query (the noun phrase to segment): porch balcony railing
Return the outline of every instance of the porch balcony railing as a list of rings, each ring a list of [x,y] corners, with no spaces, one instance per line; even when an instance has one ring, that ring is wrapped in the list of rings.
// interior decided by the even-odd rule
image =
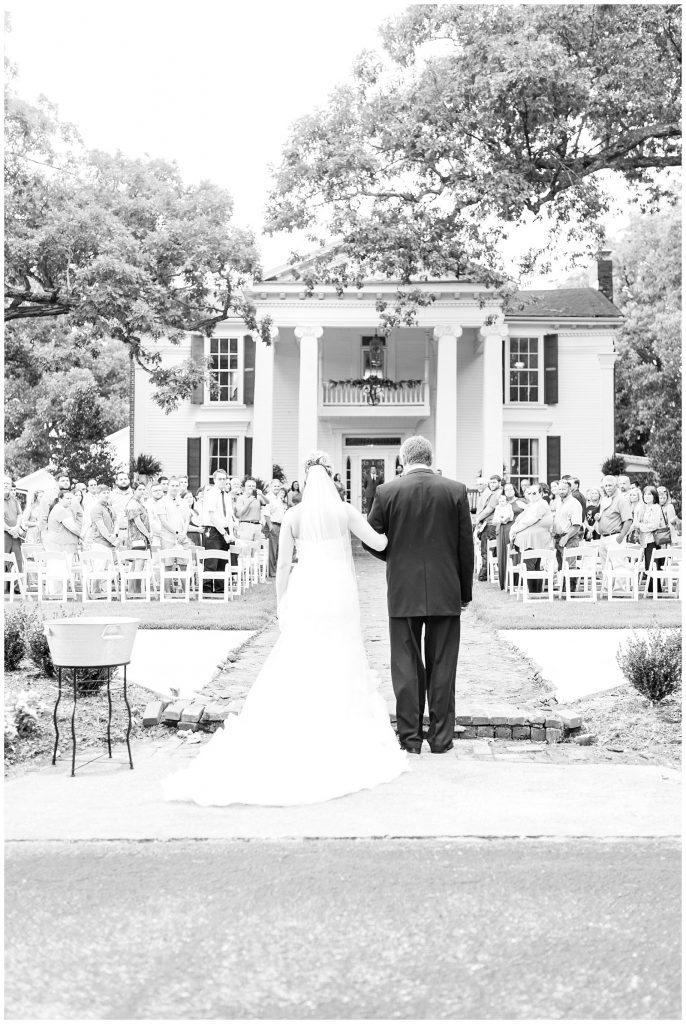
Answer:
[[[367,407],[376,406],[417,407],[424,406],[426,401],[426,381],[399,382],[391,384],[374,384],[371,378],[369,383],[362,384],[347,382],[322,381],[322,405],[327,408],[336,407]]]

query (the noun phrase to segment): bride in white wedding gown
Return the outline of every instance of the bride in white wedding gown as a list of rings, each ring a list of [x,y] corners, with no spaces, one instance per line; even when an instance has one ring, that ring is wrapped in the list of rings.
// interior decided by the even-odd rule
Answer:
[[[187,769],[164,781],[166,799],[193,801],[201,805],[255,804],[266,805],[296,805],[323,801],[392,780],[407,769],[407,755],[400,748],[363,647],[357,587],[351,552],[350,531],[376,550],[384,550],[387,537],[376,533],[357,510],[341,500],[332,479],[329,458],[324,452],[312,452],[306,463],[306,483],[302,502],[288,511],[281,527],[276,585],[280,636],[248,694],[240,716],[227,719]],[[298,560],[291,570],[294,542]]]

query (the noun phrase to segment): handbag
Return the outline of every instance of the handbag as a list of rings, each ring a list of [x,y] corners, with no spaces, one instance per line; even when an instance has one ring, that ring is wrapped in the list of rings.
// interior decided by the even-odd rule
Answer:
[[[654,531],[654,541],[655,545],[660,546],[669,545],[671,542],[671,531],[665,516],[664,510],[662,510],[662,514],[664,526],[660,527]]]

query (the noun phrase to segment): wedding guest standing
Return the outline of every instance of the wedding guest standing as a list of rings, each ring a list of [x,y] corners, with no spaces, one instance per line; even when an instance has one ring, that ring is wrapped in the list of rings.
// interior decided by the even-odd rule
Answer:
[[[279,538],[282,522],[287,509],[281,497],[283,490],[279,480],[273,479],[267,494],[268,504],[265,510],[269,523],[269,562],[268,571],[270,577],[275,577],[278,557]]]
[[[551,531],[554,514],[543,497],[542,484],[532,484],[526,493],[527,506],[510,529],[511,542],[518,550],[520,555],[528,549],[554,549]],[[542,590],[543,580],[530,580],[529,585],[530,592],[539,594]],[[540,559],[526,559],[526,566],[534,572],[540,569]]]
[[[573,496],[571,492],[571,483],[570,479],[562,478],[558,484],[558,504],[554,511],[553,532],[557,559],[558,571],[563,568],[563,553],[568,549],[578,547],[584,520],[582,506]],[[570,578],[570,588],[572,592],[576,590],[577,578]],[[572,564],[576,567],[576,559]]]
[[[600,515],[600,507],[601,493],[598,488],[589,488],[587,492],[587,502],[585,515],[584,532],[584,537],[587,542],[598,540],[599,534],[597,527],[597,521]]]
[[[646,571],[649,569],[653,552],[656,548],[657,532],[662,524],[663,519],[661,511],[657,489],[649,485],[644,488],[642,496],[642,502],[636,506],[634,525],[644,552],[644,566]],[[653,580],[651,579],[648,586],[648,592],[653,593]]]
[[[501,493],[501,476],[493,473],[488,480],[488,492],[484,492],[484,499],[481,503],[477,499],[476,528],[476,535],[479,540],[481,549],[481,569],[478,576],[478,580],[484,583],[487,579],[487,552],[488,542],[494,540],[496,536],[496,530],[492,523],[494,511]]]
[[[25,539],[25,543],[29,545],[40,545],[42,542],[41,536],[42,526],[42,517],[41,504],[44,493],[42,490],[37,490],[32,494],[27,502],[27,506],[21,517],[21,523],[26,535]]]
[[[295,503],[297,505],[297,501],[294,500],[296,495],[300,495],[300,486],[298,481],[294,480],[291,485],[287,497],[287,504],[289,508]],[[300,499],[298,497],[298,502]]]
[[[518,497],[514,487],[511,483],[506,483],[503,489],[503,495],[512,513],[510,520],[505,519],[498,529],[497,538],[497,552],[500,590],[505,590],[506,580],[507,554],[510,542],[510,533],[511,525],[526,508],[526,501]]]
[[[86,546],[95,552],[101,550],[103,555],[102,559],[93,558],[93,568],[97,571],[103,571],[117,546],[117,534],[115,526],[115,521],[110,508],[110,489],[105,485],[98,485],[95,490],[94,499],[90,512],[90,522],[85,539]],[[93,588],[94,595],[105,594],[105,580],[94,581]]]
[[[116,475],[115,487],[111,494],[111,509],[115,519],[115,523],[119,540],[119,546],[125,546],[127,540],[128,522],[126,510],[129,502],[133,500],[133,492],[128,474],[125,472],[121,472]]]
[[[16,495],[12,493],[12,478],[5,475],[4,482],[4,554],[15,554],[19,572],[23,570],[23,564],[21,548],[21,543],[24,537],[24,530],[21,523],[22,511],[20,503]],[[9,592],[9,586],[5,585],[5,593]],[[18,592],[16,586],[14,591]]]
[[[260,525],[262,509],[267,503],[261,490],[258,489],[255,480],[248,477],[245,481],[242,495],[237,499],[236,504],[237,516],[240,522],[256,525]]]
[[[205,514],[210,526],[205,530],[204,546],[206,550],[228,551],[230,544],[235,540],[234,519],[230,493],[228,491],[228,478],[225,470],[216,470],[213,475],[214,486],[208,489],[204,506]],[[226,565],[225,560],[207,559],[204,566],[208,572],[222,572]],[[223,582],[218,579],[204,582],[203,589],[205,593],[223,592]]]

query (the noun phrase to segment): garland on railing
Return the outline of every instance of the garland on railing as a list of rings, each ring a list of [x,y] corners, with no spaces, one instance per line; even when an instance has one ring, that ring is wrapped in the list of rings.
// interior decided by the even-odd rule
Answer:
[[[396,391],[404,387],[415,388],[423,382],[419,379],[402,380],[398,381],[370,376],[369,378],[360,379],[330,380],[326,383],[330,386],[348,385],[357,388],[367,395],[367,400],[373,405],[377,404],[380,392],[384,390],[391,390]]]

